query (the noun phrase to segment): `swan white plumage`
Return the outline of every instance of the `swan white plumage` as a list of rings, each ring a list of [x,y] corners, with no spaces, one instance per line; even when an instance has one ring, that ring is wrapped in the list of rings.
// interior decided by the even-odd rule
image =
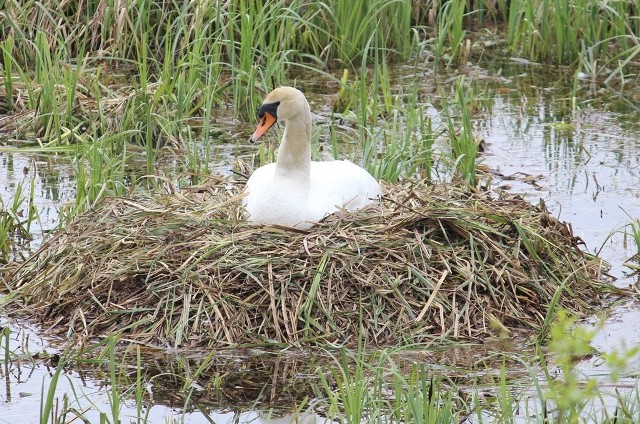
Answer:
[[[377,181],[364,169],[348,161],[341,160],[316,162],[311,160],[311,115],[308,103],[302,92],[292,87],[279,87],[267,95],[258,113],[259,124],[250,141],[255,143],[279,120],[286,124],[276,163],[268,164],[254,171],[246,185],[246,195],[243,199],[249,222],[257,224],[273,224],[308,229],[324,217],[341,208],[356,210],[377,200],[381,194],[381,188]]]

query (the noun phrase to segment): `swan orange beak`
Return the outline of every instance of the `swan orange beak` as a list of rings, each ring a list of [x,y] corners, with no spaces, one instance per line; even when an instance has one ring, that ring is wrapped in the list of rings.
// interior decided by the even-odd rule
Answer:
[[[277,119],[269,112],[265,112],[258,126],[253,134],[250,139],[251,142],[256,142],[276,123]]]

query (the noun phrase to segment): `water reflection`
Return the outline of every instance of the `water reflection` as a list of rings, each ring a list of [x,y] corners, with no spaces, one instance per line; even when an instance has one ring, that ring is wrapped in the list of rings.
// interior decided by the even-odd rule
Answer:
[[[534,204],[542,197],[553,212],[562,219],[572,223],[575,233],[585,240],[589,249],[600,254],[613,265],[612,273],[623,280],[618,283],[624,285],[631,282],[624,280],[625,272],[624,261],[635,253],[633,246],[625,246],[622,234],[610,235],[630,221],[630,217],[640,218],[640,188],[637,183],[640,179],[640,126],[636,118],[637,110],[627,115],[609,112],[602,98],[594,98],[584,86],[573,93],[572,84],[565,79],[554,77],[531,79],[534,70],[508,66],[503,73],[520,89],[505,96],[495,93],[491,110],[475,121],[477,131],[489,143],[488,154],[482,158],[484,163],[506,175],[522,172],[544,177],[538,184],[546,189],[541,192],[524,183],[514,187]],[[497,91],[501,87],[489,87]]]

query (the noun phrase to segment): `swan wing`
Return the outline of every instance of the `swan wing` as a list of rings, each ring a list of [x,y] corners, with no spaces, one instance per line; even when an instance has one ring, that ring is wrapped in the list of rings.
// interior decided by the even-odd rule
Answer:
[[[270,163],[255,170],[246,183],[245,190],[248,194],[243,199],[243,204],[246,205],[252,200],[250,199],[260,193],[264,193],[268,187],[272,184],[273,177],[275,172],[276,164],[274,163]]]
[[[310,215],[319,220],[326,215],[334,212],[339,208],[343,207],[353,211],[377,200],[381,194],[381,188],[377,181],[365,170],[349,161],[337,160],[338,161],[312,162],[311,169],[311,179],[309,199]]]

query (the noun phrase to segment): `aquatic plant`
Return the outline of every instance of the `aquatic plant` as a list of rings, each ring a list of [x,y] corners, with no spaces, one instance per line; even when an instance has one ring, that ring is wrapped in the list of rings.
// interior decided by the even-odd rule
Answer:
[[[126,141],[119,135],[92,139],[88,137],[88,147],[82,150],[74,159],[76,189],[73,204],[65,205],[60,212],[60,224],[63,226],[69,222],[76,216],[91,208],[106,196],[116,196],[124,194],[127,189],[125,170],[127,156]]]
[[[611,42],[615,42],[613,49],[619,52],[627,50],[629,41],[633,39],[640,28],[637,6],[632,0],[621,0],[610,2],[595,0],[582,0],[558,3],[550,0],[511,1],[508,10],[507,33],[508,42],[513,51],[522,52],[528,59],[536,61],[550,61],[561,64],[572,63],[585,53],[586,49],[597,56],[606,58],[610,54]]]
[[[455,111],[460,112],[460,124],[461,128],[458,131],[450,110],[448,110],[447,123],[448,134],[451,144],[453,157],[455,161],[455,167],[461,177],[471,185],[475,185],[476,181],[476,158],[478,154],[478,142],[473,133],[472,122],[471,118],[472,104],[475,100],[475,95],[472,87],[465,85],[463,77],[456,82],[453,88],[455,101]]]
[[[410,23],[410,4],[405,1],[363,1],[346,6],[331,2],[279,1],[235,2],[209,1],[182,4],[145,0],[133,3],[123,10],[113,1],[99,2],[101,20],[96,18],[96,5],[72,2],[57,6],[48,2],[41,7],[29,2],[6,2],[5,15],[10,19],[0,20],[4,71],[3,83],[12,109],[24,107],[13,103],[13,99],[24,92],[28,94],[29,109],[40,109],[36,112],[47,135],[53,135],[51,128],[55,125],[57,136],[67,120],[78,119],[77,113],[82,113],[85,120],[94,121],[96,109],[104,109],[108,98],[126,98],[135,103],[135,115],[125,115],[123,129],[139,129],[144,145],[150,133],[156,140],[170,121],[179,124],[184,118],[199,115],[210,116],[211,108],[204,110],[203,105],[218,105],[230,100],[239,116],[252,115],[267,88],[283,83],[284,72],[299,62],[329,63],[337,59],[350,68],[358,64],[366,46],[388,57],[395,53],[407,58],[413,46]],[[105,75],[118,68],[133,72],[137,83],[130,86],[114,81],[105,85],[119,86],[120,90],[100,88],[101,96],[85,84],[97,70]],[[13,84],[13,70],[19,74],[19,83]],[[173,117],[162,125],[159,116]],[[64,103],[67,107],[65,115],[60,108]],[[169,135],[177,136],[174,128]],[[360,24],[352,26],[354,18]],[[34,72],[26,71],[33,66]]]
[[[34,204],[34,192],[35,186],[33,178],[23,180],[16,185],[14,195],[11,203],[7,205],[0,199],[0,262],[6,262],[12,259],[21,259],[21,254],[12,255],[17,249],[21,241],[31,239],[31,226],[33,222],[39,220],[39,216],[38,211]],[[25,194],[25,182],[28,182],[28,194]]]
[[[640,218],[631,221],[625,228],[625,234],[634,244],[637,251],[638,255],[640,255]],[[632,217],[629,218],[633,219]]]

